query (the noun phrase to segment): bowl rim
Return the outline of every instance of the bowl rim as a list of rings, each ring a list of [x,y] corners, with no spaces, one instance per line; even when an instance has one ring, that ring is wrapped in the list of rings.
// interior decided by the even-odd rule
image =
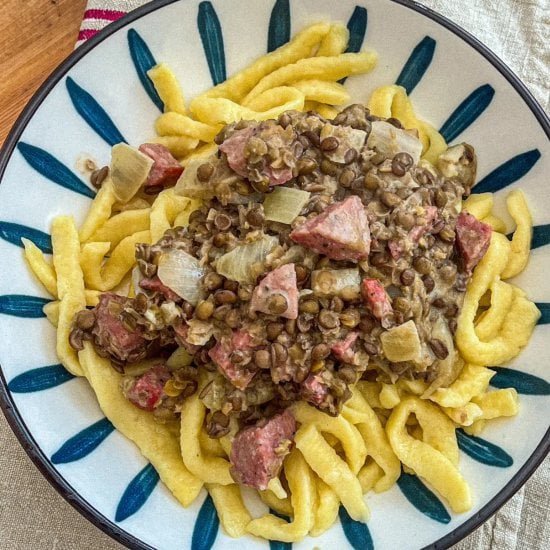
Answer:
[[[156,550],[152,546],[142,541],[105,516],[79,494],[56,469],[37,443],[22,417],[8,388],[8,384],[0,364],[0,405],[9,425],[26,453],[41,473],[52,486],[68,503],[93,524],[115,540],[131,549],[140,550]],[[18,141],[37,110],[51,91],[80,59],[115,32],[135,21],[163,7],[184,0],[157,0],[137,8],[116,21],[111,23],[77,48],[61,62],[39,87],[16,120],[0,150],[0,184]],[[434,542],[426,546],[421,550],[443,550],[457,543],[486,521],[516,493],[529,478],[550,451],[550,427],[531,455],[511,480],[480,510],[453,530]],[[483,43],[463,28],[439,13],[412,0],[387,0],[417,12],[452,32],[478,52],[496,68],[514,88],[532,112],[546,135],[550,140],[550,118],[525,85],[506,64]]]

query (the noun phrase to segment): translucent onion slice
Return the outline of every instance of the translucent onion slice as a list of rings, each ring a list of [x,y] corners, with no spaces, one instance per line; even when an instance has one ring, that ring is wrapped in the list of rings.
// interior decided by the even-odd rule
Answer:
[[[368,137],[367,142],[367,146],[371,149],[376,148],[378,151],[391,158],[398,153],[405,152],[410,154],[415,164],[419,161],[422,151],[422,144],[420,140],[407,131],[396,127],[389,123],[384,121],[372,121],[371,132]]]
[[[332,296],[340,294],[345,288],[348,293],[360,294],[361,277],[357,268],[350,269],[325,269],[313,271],[311,275],[311,288],[315,294],[323,296]]]
[[[200,265],[198,260],[184,251],[175,249],[163,254],[159,257],[157,274],[162,283],[171,289],[179,296],[195,306],[202,297],[200,285],[200,281],[206,272]]]
[[[221,256],[216,262],[216,271],[227,278],[242,283],[254,283],[257,277],[263,271],[258,269],[265,260],[267,255],[279,244],[278,237],[265,235],[263,237],[253,242],[238,246],[231,251]]]
[[[309,200],[310,193],[305,191],[281,186],[274,189],[271,193],[267,195],[263,204],[265,217],[268,220],[288,224],[292,223]]]
[[[174,190],[175,194],[195,199],[202,199],[207,200],[213,198],[213,187],[207,183],[200,182],[197,177],[197,171],[200,166],[208,161],[208,158],[199,158],[189,162],[176,184]]]
[[[113,145],[110,170],[110,175],[113,185],[115,196],[120,202],[125,203],[129,201],[146,181],[154,161],[136,149],[124,143]]]

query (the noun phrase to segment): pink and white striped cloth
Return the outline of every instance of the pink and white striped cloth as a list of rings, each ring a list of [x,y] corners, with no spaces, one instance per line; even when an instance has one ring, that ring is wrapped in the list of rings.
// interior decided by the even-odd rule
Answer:
[[[77,47],[90,38],[110,23],[117,20],[131,11],[153,0],[88,0],[87,7],[84,13],[76,46]]]

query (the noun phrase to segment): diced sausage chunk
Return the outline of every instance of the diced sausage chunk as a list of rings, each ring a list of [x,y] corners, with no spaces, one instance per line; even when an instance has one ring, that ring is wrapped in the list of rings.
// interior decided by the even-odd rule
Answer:
[[[136,406],[141,409],[149,411],[153,411],[161,402],[164,395],[164,386],[171,377],[170,373],[165,365],[157,365],[135,380],[130,386],[123,389],[125,397]]]
[[[428,233],[433,229],[434,223],[438,217],[438,211],[436,206],[431,205],[425,207],[425,213],[423,217],[425,218],[426,222],[424,225],[420,225],[416,226],[409,232],[409,236],[412,241],[418,242],[422,236]]]
[[[320,374],[310,374],[304,381],[301,386],[301,393],[303,398],[310,403],[316,406],[322,405],[329,393],[329,387],[323,380]]]
[[[228,164],[237,174],[250,179],[254,172],[257,172],[257,166],[249,166],[246,151],[247,145],[252,137],[257,136],[269,148],[273,150],[280,149],[286,145],[281,138],[282,127],[274,126],[267,129],[262,129],[257,126],[248,126],[248,127],[238,130],[220,144],[219,149],[226,154]],[[279,166],[270,162],[269,155],[264,155],[265,164],[260,173],[268,179],[269,185],[281,185],[289,181],[293,176],[291,167],[285,165]]]
[[[344,340],[339,341],[332,345],[331,350],[334,356],[340,361],[349,363],[353,361],[354,356],[353,347],[358,337],[358,332],[350,332]]]
[[[151,158],[154,162],[144,187],[166,186],[175,184],[178,179],[183,172],[183,168],[166,147],[160,144],[146,143],[139,146],[139,151]]]
[[[488,249],[490,243],[492,230],[490,226],[477,220],[475,217],[463,210],[457,218],[456,229],[456,245],[464,263],[464,267],[467,272],[471,272],[483,257]]]
[[[259,311],[268,314],[276,314],[288,319],[296,319],[298,315],[298,293],[294,263],[283,265],[267,274],[260,282],[253,292],[250,306],[252,311]]]
[[[285,411],[268,420],[264,420],[254,426],[243,429],[236,436],[233,442],[230,456],[232,477],[238,482],[265,491],[270,480],[276,477],[282,465],[284,458],[290,450],[296,429],[295,419],[289,411]]]
[[[367,215],[359,196],[350,196],[344,200],[331,205],[322,213],[293,230],[290,235],[292,240],[316,252],[335,260],[350,260],[359,261],[367,258],[370,250],[370,230]]]
[[[250,335],[243,331],[234,331],[230,338],[224,337],[208,352],[210,357],[215,363],[226,378],[236,387],[241,390],[245,389],[253,378],[255,373],[248,370],[238,362],[232,361],[232,354],[236,351],[249,351],[252,347],[251,345],[252,339]]]
[[[362,285],[362,293],[367,305],[373,316],[382,321],[392,315],[393,309],[389,297],[380,281],[376,279],[364,278]]]
[[[154,277],[141,279],[139,286],[143,289],[153,292],[157,292],[163,295],[166,300],[177,302],[181,301],[180,296],[175,293],[168,287],[162,283],[158,276],[155,275]]]
[[[146,356],[148,342],[144,337],[143,328],[138,325],[132,330],[123,322],[122,314],[124,306],[131,304],[131,299],[111,293],[100,294],[99,302],[95,309],[95,324],[92,330],[94,341],[99,351],[120,361],[136,362]]]
[[[222,152],[226,154],[227,162],[231,169],[241,176],[246,177],[248,172],[247,167],[247,160],[245,156],[245,148],[248,141],[255,133],[254,127],[250,126],[235,132],[220,145],[219,148]]]

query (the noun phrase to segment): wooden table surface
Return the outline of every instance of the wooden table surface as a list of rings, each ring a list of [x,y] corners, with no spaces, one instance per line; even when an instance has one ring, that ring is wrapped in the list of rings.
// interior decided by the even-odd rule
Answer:
[[[0,77],[0,144],[2,144],[20,112],[39,86],[63,59],[73,51],[87,0],[2,0],[0,4]]]

